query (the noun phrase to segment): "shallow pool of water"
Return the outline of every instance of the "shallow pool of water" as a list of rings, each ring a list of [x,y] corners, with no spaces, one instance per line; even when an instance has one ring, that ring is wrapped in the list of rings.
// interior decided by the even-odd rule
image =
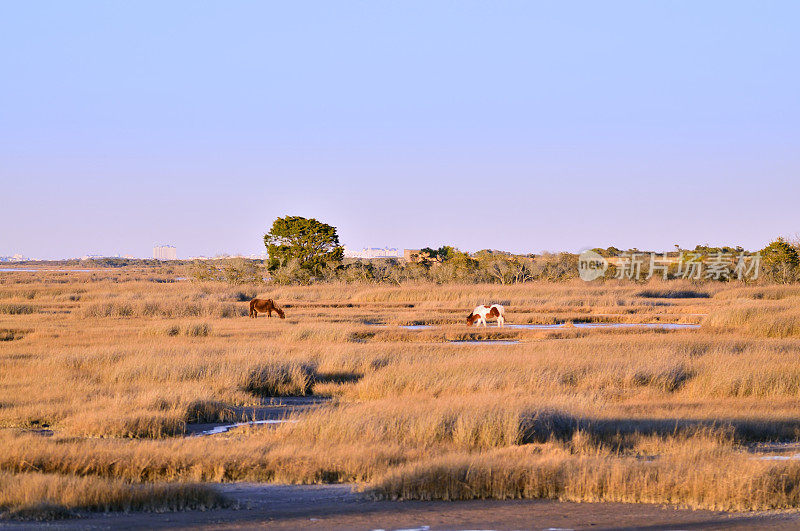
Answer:
[[[477,344],[486,345],[507,345],[518,344],[521,342],[518,340],[449,340],[449,343],[458,344],[468,344],[473,345]]]
[[[110,271],[110,269],[65,269],[57,268],[53,269],[39,268],[0,268],[0,272],[89,272]]]
[[[774,455],[762,456],[757,459],[761,460],[772,460],[777,461],[796,460],[800,460],[800,454],[795,454],[791,455]]]
[[[562,324],[505,324],[503,328],[520,329],[553,329],[562,328],[566,325]]]
[[[297,422],[297,420],[258,420],[254,421],[234,423],[217,426],[211,429],[194,434],[197,436],[202,436],[219,434],[224,433],[234,428],[246,426],[252,426],[268,424],[278,424],[292,422]]]
[[[643,327],[650,328],[673,329],[691,329],[700,328],[700,324],[668,323],[574,323],[575,328],[620,328]]]
[[[696,329],[700,328],[700,324],[670,323],[574,323],[574,328],[632,328],[639,327],[674,330],[681,329]],[[503,328],[512,329],[542,330],[571,328],[568,324],[561,323],[559,324],[506,324]],[[437,326],[431,325],[402,325],[398,327],[409,330],[426,330],[438,328]],[[497,328],[496,324],[480,328]]]

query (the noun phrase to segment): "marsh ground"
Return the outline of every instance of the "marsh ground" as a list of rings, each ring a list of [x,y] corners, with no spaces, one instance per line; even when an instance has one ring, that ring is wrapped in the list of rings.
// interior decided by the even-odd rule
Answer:
[[[369,497],[387,500],[545,499],[566,501],[654,503],[729,511],[792,509],[800,506],[800,461],[763,461],[755,451],[760,443],[800,440],[800,287],[727,284],[535,283],[520,285],[387,285],[237,286],[175,280],[186,275],[174,269],[124,269],[93,272],[3,272],[0,283],[0,507],[8,516],[65,515],[71,511],[156,510],[223,507],[230,502],[218,496],[217,482],[354,483]],[[702,324],[700,329],[675,330],[650,328],[470,329],[463,322],[471,307],[488,301],[505,304],[509,324],[549,324],[573,322]],[[285,413],[292,423],[240,429],[207,437],[186,437],[199,426],[254,420],[279,396],[326,397],[326,403]],[[246,300],[256,295],[273,298],[286,309],[287,319],[248,318]],[[512,344],[464,344],[453,340],[519,340]],[[400,328],[412,324],[437,325],[426,329]]]
[[[239,504],[239,509],[221,509],[207,512],[191,511],[164,513],[81,513],[78,518],[47,523],[50,529],[153,529],[166,528],[241,529],[266,528],[280,530],[311,529],[326,530],[377,529],[432,530],[475,529],[511,530],[516,529],[564,530],[571,529],[628,529],[657,530],[682,529],[796,529],[800,523],[797,514],[784,512],[734,513],[715,511],[679,509],[659,505],[645,504],[560,502],[549,500],[476,500],[451,502],[435,501],[378,501],[353,492],[350,485],[306,485],[302,486],[235,483],[214,486]],[[0,522],[0,528],[22,528],[30,523]]]

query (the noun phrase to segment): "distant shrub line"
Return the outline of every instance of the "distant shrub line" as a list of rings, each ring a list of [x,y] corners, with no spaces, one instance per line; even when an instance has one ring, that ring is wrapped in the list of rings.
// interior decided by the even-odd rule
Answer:
[[[312,270],[301,267],[296,261],[270,269],[263,261],[240,258],[196,261],[190,264],[188,277],[196,281],[218,281],[237,285],[246,284],[306,285],[337,282],[400,285],[411,282],[475,284],[482,283],[509,285],[540,281],[551,282],[564,282],[579,278],[578,255],[567,253],[522,256],[483,250],[472,255],[455,250],[452,254],[442,259],[411,261],[396,258],[374,259],[349,259]],[[763,266],[757,278],[700,278],[691,280],[696,284],[729,282],[790,283],[800,281],[800,266],[790,266],[783,267]],[[706,298],[708,294],[701,291],[687,291],[650,295],[645,290],[639,296],[665,298]],[[594,283],[613,280],[618,276],[617,265],[610,264],[605,274]],[[624,279],[631,282],[645,282],[650,279],[649,266],[644,263],[638,279]],[[677,264],[672,264],[668,279],[681,279],[676,274]]]

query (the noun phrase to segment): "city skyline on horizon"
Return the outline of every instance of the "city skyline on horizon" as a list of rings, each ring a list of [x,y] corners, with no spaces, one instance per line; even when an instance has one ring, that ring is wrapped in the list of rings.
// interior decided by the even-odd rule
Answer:
[[[653,249],[639,246],[621,247],[613,244],[575,249],[543,249],[535,251],[511,251],[507,249],[488,247],[473,249],[456,248],[471,254],[483,250],[489,250],[523,255],[528,254],[552,254],[563,252],[578,254],[586,249],[615,247],[623,251],[635,249],[645,252],[667,253],[675,251],[675,246],[679,245],[681,249],[692,250],[698,246],[721,247],[725,246],[734,247],[741,244],[734,242],[705,242],[689,245],[674,244],[668,248]],[[55,256],[45,257],[29,255],[23,252],[8,253],[0,249],[0,258],[23,257],[25,261],[51,261],[102,258],[153,259],[154,249],[159,246],[155,245],[150,248],[150,252],[139,255],[132,253],[119,251],[106,253],[88,252],[73,256]],[[235,257],[266,258],[268,254],[266,247],[259,251],[250,252],[222,251],[206,254],[192,254],[176,252],[178,260],[188,260],[197,258]],[[351,251],[380,250],[418,250],[425,247],[438,248],[448,243],[440,245],[425,245],[412,247],[394,246],[363,246],[355,247],[344,244],[341,246]],[[800,242],[800,234],[793,235],[777,235],[769,239],[761,247],[755,248],[742,247],[747,251],[755,252],[761,249],[779,237],[790,240]],[[166,247],[171,247],[177,250],[180,246],[172,244],[162,244]]]

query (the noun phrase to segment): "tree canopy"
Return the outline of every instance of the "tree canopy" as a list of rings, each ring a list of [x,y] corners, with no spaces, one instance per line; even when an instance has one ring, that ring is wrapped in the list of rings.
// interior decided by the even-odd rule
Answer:
[[[779,238],[760,251],[763,269],[766,275],[773,280],[780,282],[789,282],[795,279],[798,267],[800,263],[796,249],[782,238]]]
[[[270,231],[264,237],[264,242],[269,254],[269,269],[287,265],[291,262],[296,262],[299,267],[311,271],[316,271],[333,262],[340,262],[343,257],[344,248],[340,245],[336,228],[312,218],[306,218],[298,216],[287,216],[275,220]]]

